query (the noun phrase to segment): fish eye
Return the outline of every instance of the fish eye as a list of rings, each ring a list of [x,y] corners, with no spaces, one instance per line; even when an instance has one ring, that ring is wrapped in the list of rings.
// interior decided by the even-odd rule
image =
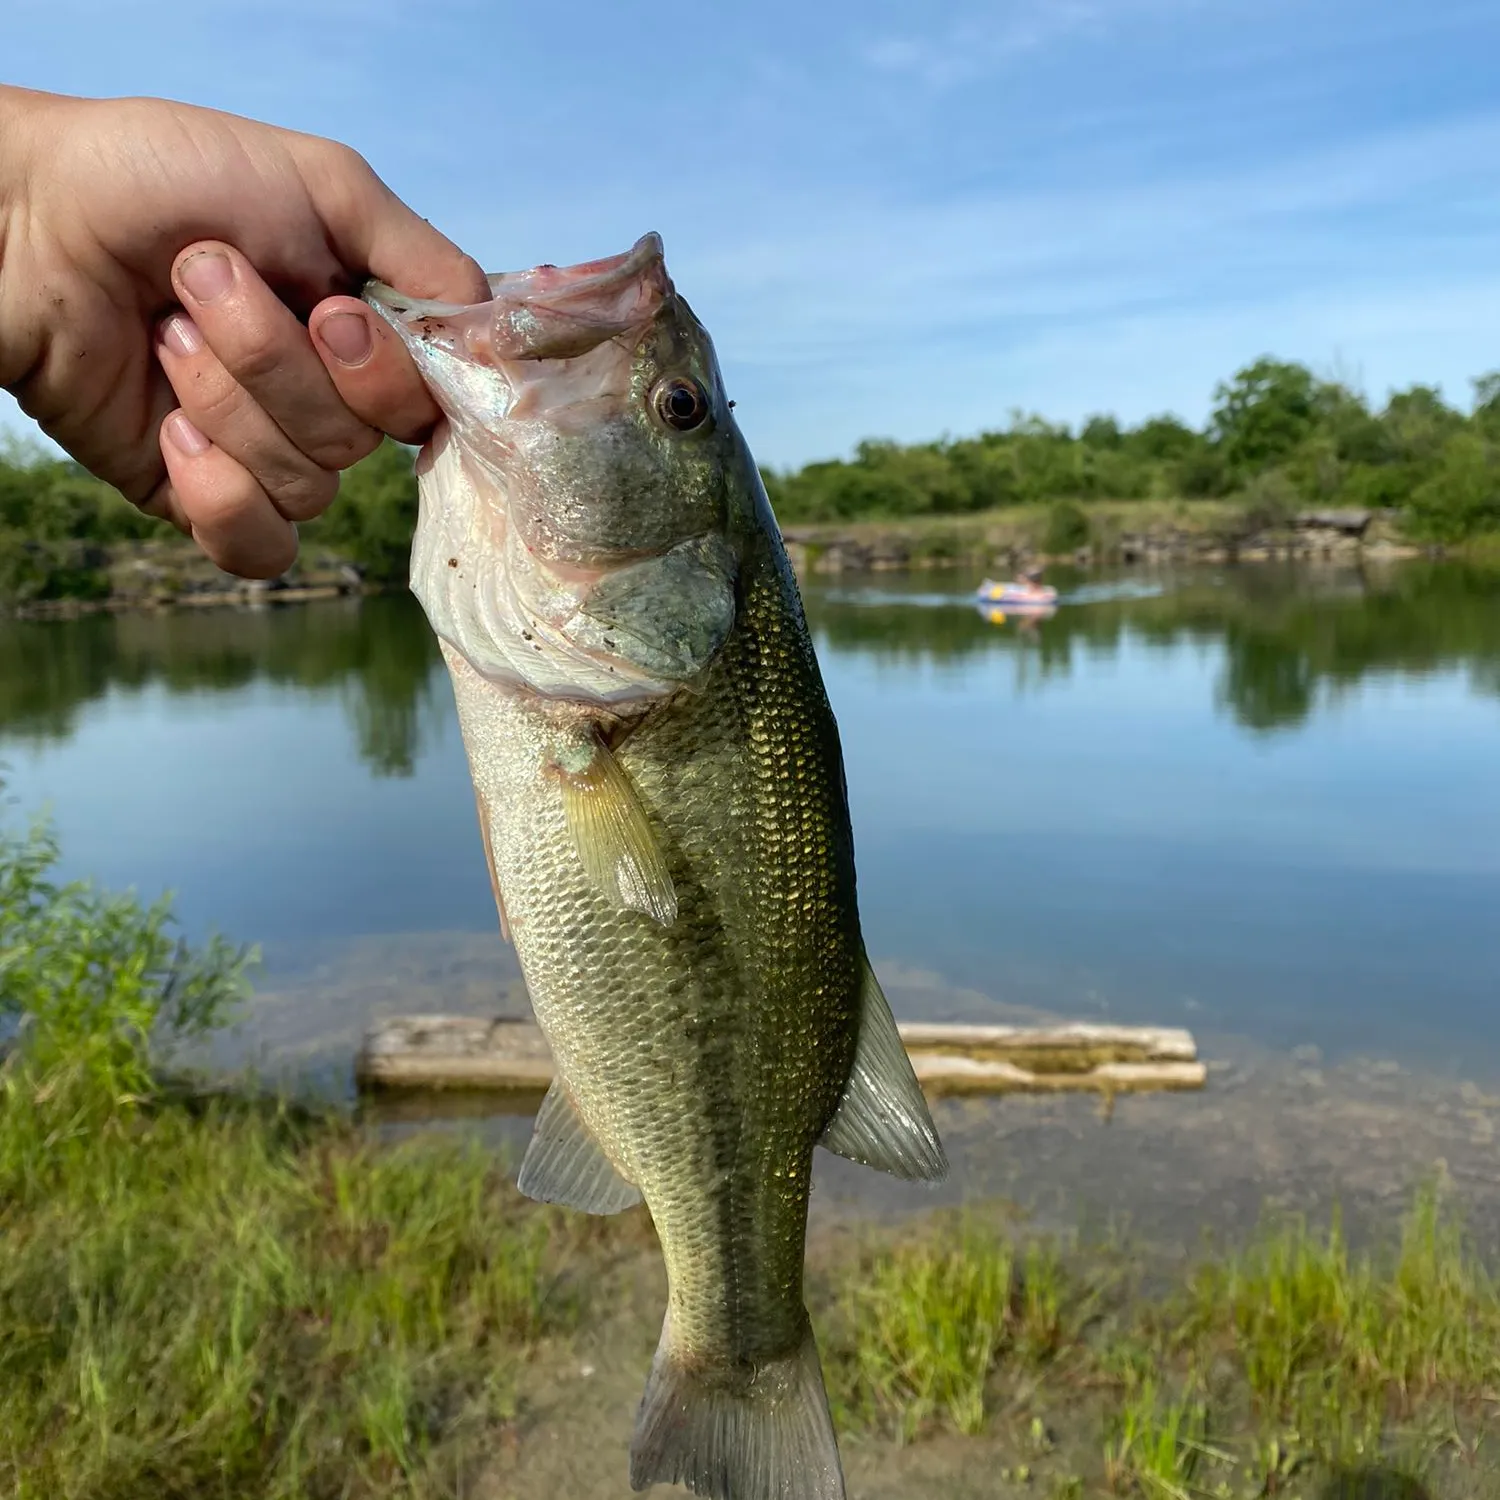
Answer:
[[[665,425],[677,431],[685,432],[694,430],[702,425],[709,416],[710,410],[707,394],[697,380],[681,377],[673,377],[661,381],[654,390],[652,400],[655,411]]]

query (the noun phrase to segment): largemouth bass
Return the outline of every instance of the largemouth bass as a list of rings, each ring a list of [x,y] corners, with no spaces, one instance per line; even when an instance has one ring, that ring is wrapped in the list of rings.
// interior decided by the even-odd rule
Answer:
[[[669,1279],[668,1308],[631,1443],[631,1486],[674,1481],[723,1500],[839,1500],[845,1489],[802,1287],[809,1186],[815,1145],[912,1180],[937,1180],[947,1171],[942,1146],[862,944],[841,749],[794,581],[758,472],[734,419],[710,340],[666,274],[660,240],[651,234],[622,257],[491,277],[492,301],[468,308],[414,301],[375,284],[365,294],[404,339],[447,419],[419,460],[420,510],[410,574],[450,671],[501,923],[514,944],[557,1070],[519,1174],[525,1194],[599,1214],[645,1202],[658,1231]]]

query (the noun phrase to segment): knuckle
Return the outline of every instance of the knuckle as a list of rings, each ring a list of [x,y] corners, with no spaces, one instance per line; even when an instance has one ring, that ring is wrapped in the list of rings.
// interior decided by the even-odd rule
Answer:
[[[279,467],[259,476],[262,488],[276,510],[290,521],[310,520],[323,512],[336,496],[339,482],[337,474],[321,469],[297,470]]]
[[[251,387],[271,381],[283,369],[286,352],[281,342],[269,328],[252,318],[241,319],[233,348],[228,348],[220,356],[227,368],[241,384]]]
[[[439,417],[439,410],[410,367],[397,362],[383,350],[377,350],[376,358],[362,370],[335,372],[334,381],[340,397],[348,409],[359,418],[371,436],[368,452],[378,445],[382,431],[408,443],[424,440]]]
[[[325,182],[328,186],[365,191],[379,179],[372,166],[360,152],[344,143],[326,142],[327,149],[321,164]]]
[[[188,371],[174,374],[170,382],[180,404],[194,422],[205,430],[220,428],[234,420],[244,408],[249,398],[218,357],[203,357]]]
[[[183,534],[191,534],[191,528],[182,512],[175,493],[175,487],[170,479],[165,479],[147,495],[132,502],[141,513],[153,519],[166,522]]]
[[[296,533],[283,517],[276,513],[266,496],[248,475],[241,474],[231,483],[222,483],[192,498],[189,514],[192,535],[209,558],[225,572],[248,578],[274,578],[285,572],[295,558],[297,547]]]
[[[356,149],[340,142],[338,147],[337,164],[342,170],[352,175],[362,176],[368,179],[374,179],[377,175],[368,160]]]
[[[373,428],[361,423],[321,438],[306,450],[308,456],[323,470],[340,471],[351,467],[374,451],[380,445],[382,434]]]
[[[235,464],[233,472],[216,474],[212,480],[199,486],[195,493],[185,488],[182,498],[192,524],[196,530],[230,537],[254,524],[266,498],[253,476]]]

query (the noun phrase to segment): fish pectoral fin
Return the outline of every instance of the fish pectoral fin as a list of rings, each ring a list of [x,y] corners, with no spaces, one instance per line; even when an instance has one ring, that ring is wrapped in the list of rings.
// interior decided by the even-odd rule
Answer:
[[[888,1002],[865,958],[859,1035],[855,1058],[845,1092],[819,1144],[836,1154],[907,1180],[940,1182],[948,1173],[948,1161]]]
[[[626,1179],[583,1121],[560,1079],[554,1079],[540,1108],[518,1178],[518,1190],[534,1200],[565,1205],[589,1214],[610,1214],[621,1212],[642,1202],[640,1190]]]
[[[670,926],[677,916],[677,897],[661,848],[636,790],[610,750],[595,737],[556,750],[551,763],[561,785],[565,817],[587,874],[601,893],[618,906],[646,914],[663,926]]]

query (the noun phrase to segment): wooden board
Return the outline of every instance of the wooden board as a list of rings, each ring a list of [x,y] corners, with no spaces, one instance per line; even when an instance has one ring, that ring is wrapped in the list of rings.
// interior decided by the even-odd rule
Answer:
[[[1203,1088],[1207,1074],[1190,1033],[1177,1029],[1081,1024],[1042,1028],[905,1023],[900,1029],[922,1087],[930,1094],[1040,1092],[1088,1090],[1106,1093]],[[356,1062],[356,1081],[364,1091],[478,1090],[537,1095],[551,1083],[554,1066],[545,1040],[534,1021],[430,1015],[389,1018],[371,1028]]]

